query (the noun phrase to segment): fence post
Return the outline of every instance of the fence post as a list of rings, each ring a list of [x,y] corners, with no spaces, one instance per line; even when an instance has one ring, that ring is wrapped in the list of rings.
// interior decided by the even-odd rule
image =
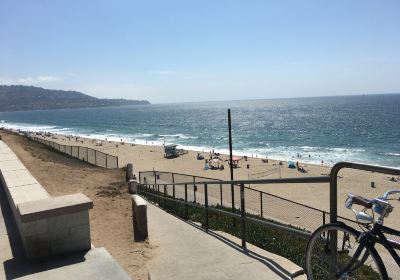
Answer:
[[[185,218],[187,221],[188,217],[188,206],[187,202],[188,204],[187,197],[187,184],[185,184]]]
[[[105,154],[106,160],[106,168],[108,168],[108,161],[107,154]]]
[[[222,199],[223,195],[222,188],[222,184],[220,184],[220,204],[222,208],[223,204],[223,197]]]
[[[95,154],[95,164],[97,167],[97,150],[94,150]]]
[[[263,217],[263,196],[261,191],[260,194],[260,206],[261,210],[260,208],[261,212],[260,210],[261,216],[262,219]]]
[[[208,188],[207,184],[204,184],[205,203],[205,226],[207,232],[209,228],[208,211]]]
[[[326,213],[327,212],[323,211],[323,225],[327,224],[326,223]]]
[[[246,218],[245,201],[244,188],[244,184],[241,184],[240,186],[240,190],[241,208],[241,234],[242,244],[242,248],[246,248]]]
[[[81,160],[80,155],[80,146],[78,146],[78,159]]]
[[[118,156],[116,157],[117,161],[117,169],[119,169],[119,157]]]

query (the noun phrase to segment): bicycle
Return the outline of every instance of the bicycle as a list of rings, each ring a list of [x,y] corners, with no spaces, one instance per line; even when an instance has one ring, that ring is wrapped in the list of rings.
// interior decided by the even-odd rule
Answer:
[[[389,279],[387,271],[380,255],[375,247],[377,243],[383,245],[395,261],[398,267],[400,264],[400,258],[395,249],[400,249],[400,243],[386,238],[385,234],[395,235],[400,237],[400,231],[387,227],[383,225],[384,219],[392,212],[393,207],[389,202],[389,196],[393,194],[400,193],[400,189],[394,189],[385,192],[383,196],[370,200],[366,198],[349,193],[345,203],[345,207],[352,210],[355,214],[357,223],[362,230],[357,230],[341,222],[326,224],[318,228],[311,236],[308,243],[305,258],[305,269],[307,274],[307,278],[311,280],[324,279]],[[364,207],[360,212],[352,208],[353,204]],[[371,208],[372,215],[365,212]],[[378,218],[374,220],[376,213]]]

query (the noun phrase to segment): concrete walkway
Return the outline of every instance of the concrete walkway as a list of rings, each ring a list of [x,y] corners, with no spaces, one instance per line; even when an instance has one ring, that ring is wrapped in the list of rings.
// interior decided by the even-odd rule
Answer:
[[[228,234],[219,232],[211,232],[207,233],[196,225],[188,223],[167,213],[155,206],[149,203],[148,208],[149,237],[150,243],[154,248],[154,256],[148,264],[149,276],[151,280],[165,279],[177,280],[181,279],[200,280],[212,279],[219,280],[242,280],[257,279],[261,280],[286,279],[306,279],[302,269],[287,259],[265,251],[248,244],[248,251],[244,252],[240,246],[240,240]]]

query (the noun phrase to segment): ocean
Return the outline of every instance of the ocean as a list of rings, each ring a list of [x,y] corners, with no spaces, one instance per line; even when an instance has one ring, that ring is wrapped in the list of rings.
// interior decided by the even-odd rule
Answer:
[[[283,160],[292,160],[331,165],[339,161],[353,161],[395,167],[400,167],[400,94],[303,98],[212,102],[164,104],[136,106],[80,109],[71,109],[13,112],[0,112],[0,127],[13,128],[31,131],[44,131],[102,139],[105,139],[151,145],[158,145],[174,143],[186,149],[202,151],[213,149],[217,152],[228,153],[228,137],[227,108],[231,109],[234,154],[264,157]]]

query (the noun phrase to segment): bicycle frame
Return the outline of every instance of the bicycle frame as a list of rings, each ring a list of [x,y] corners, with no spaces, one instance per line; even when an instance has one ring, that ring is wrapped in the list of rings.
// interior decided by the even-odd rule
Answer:
[[[399,267],[400,265],[400,258],[394,248],[400,248],[400,244],[393,241],[387,239],[384,234],[385,233],[393,235],[400,237],[400,231],[384,226],[378,223],[375,223],[372,229],[364,234],[360,233],[363,234],[360,240],[360,244],[357,249],[350,261],[343,270],[339,272],[337,276],[340,276],[351,269],[367,245],[373,246],[377,243],[383,245],[393,258],[396,262]],[[367,254],[362,258],[364,263],[368,256]]]
[[[400,244],[396,242],[387,239],[384,234],[385,233],[392,235],[399,236],[400,238],[400,231],[376,223],[370,233],[374,239],[375,242],[380,244],[383,245],[390,254],[395,261],[398,266],[400,266],[400,258],[394,248],[400,249]]]

